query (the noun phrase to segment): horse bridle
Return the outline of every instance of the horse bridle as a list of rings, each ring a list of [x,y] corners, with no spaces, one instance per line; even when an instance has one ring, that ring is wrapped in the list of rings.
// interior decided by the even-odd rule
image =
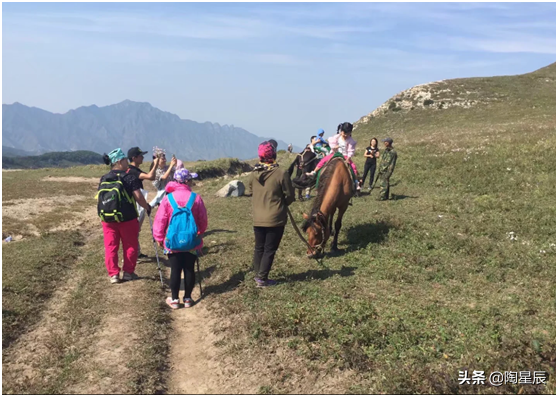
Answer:
[[[321,230],[322,238],[321,243],[313,247],[316,250],[322,252],[324,249],[324,245],[326,240],[325,238],[325,234],[327,226],[327,217],[321,211],[317,211],[315,214],[316,220],[320,220],[318,219],[323,217],[324,223]],[[310,226],[313,228],[316,233],[319,233],[314,223],[315,222],[310,222]]]

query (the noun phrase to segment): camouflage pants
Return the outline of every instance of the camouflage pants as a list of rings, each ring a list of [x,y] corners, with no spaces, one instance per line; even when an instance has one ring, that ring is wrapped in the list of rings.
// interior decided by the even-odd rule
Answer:
[[[379,195],[378,200],[388,200],[389,198],[389,193],[390,187],[389,182],[389,178],[386,178],[384,175],[380,174],[378,178],[380,183],[380,191]]]

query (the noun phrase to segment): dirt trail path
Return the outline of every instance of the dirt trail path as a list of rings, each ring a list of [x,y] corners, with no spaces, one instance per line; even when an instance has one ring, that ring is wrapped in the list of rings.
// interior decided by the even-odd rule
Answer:
[[[247,352],[249,356],[233,357],[226,353],[224,349],[218,346],[220,338],[215,331],[223,320],[215,317],[203,301],[191,308],[181,308],[172,312],[173,333],[170,340],[169,393],[174,394],[259,394],[267,390],[275,393],[312,394],[330,394],[345,390],[355,374],[351,371],[332,370],[323,372],[310,370],[305,363],[289,351],[262,352],[259,357]],[[282,390],[268,389],[274,384],[282,384]],[[196,289],[192,295],[195,301],[198,297]],[[285,381],[285,375],[289,380]]]
[[[79,219],[59,225],[53,230],[70,229],[80,230],[85,237],[85,245],[81,248],[85,256],[77,260],[75,266],[62,281],[40,314],[40,320],[3,352],[3,389],[7,392],[41,393],[112,394],[130,393],[136,390],[133,384],[137,370],[129,363],[140,362],[141,346],[146,343],[140,336],[145,321],[140,314],[145,312],[146,301],[154,298],[150,289],[155,282],[152,278],[154,263],[139,263],[135,271],[140,279],[116,285],[110,284],[103,265],[104,249],[102,242],[102,233],[95,207],[84,209]],[[11,203],[10,208],[15,208],[22,213],[28,213],[30,208],[39,207],[35,198]],[[32,221],[40,213],[37,211],[28,219]],[[76,201],[85,196],[70,197]],[[146,239],[150,235],[144,232],[142,238]],[[57,178],[62,182],[69,178]]]
[[[232,353],[222,346],[231,345],[230,334],[227,330],[230,323],[239,320],[233,317],[219,318],[213,305],[217,304],[209,294],[199,303],[199,288],[197,283],[191,296],[197,303],[192,308],[166,309],[171,311],[172,327],[169,361],[168,390],[169,394],[259,394],[263,393],[322,394],[338,393],[347,390],[356,377],[353,370],[342,370],[323,367],[309,368],[309,363],[294,353],[292,349],[278,349],[254,350]],[[204,262],[211,261],[211,254],[204,256]],[[203,282],[204,288],[212,283],[209,279]],[[166,268],[166,278],[170,280],[170,269]],[[171,296],[168,288],[166,296]],[[180,295],[182,300],[182,289]]]
[[[2,367],[3,383],[3,388],[5,387],[4,380],[10,379],[9,388],[20,387],[25,383],[35,383],[39,382],[42,375],[40,361],[45,359],[49,352],[49,346],[53,346],[58,338],[61,331],[59,321],[63,314],[64,308],[73,293],[77,287],[78,283],[78,277],[70,277],[56,291],[45,308],[38,323],[9,347],[8,352],[4,358]]]
[[[83,367],[87,368],[86,376],[80,381],[67,389],[65,393],[94,394],[118,394],[127,392],[125,380],[130,378],[130,369],[127,365],[133,355],[139,339],[135,320],[136,314],[134,308],[137,302],[129,297],[140,296],[142,288],[142,281],[138,280],[117,285],[110,285],[103,279],[105,287],[104,297],[113,302],[118,302],[117,306],[112,304],[102,321],[101,326],[95,331],[95,337],[84,356]]]
[[[171,348],[170,363],[170,392],[178,394],[218,394],[222,383],[219,367],[218,352],[214,345],[217,340],[216,336],[212,331],[208,320],[209,312],[201,305],[197,305],[191,308],[173,311],[173,333],[170,343]]]
[[[170,361],[169,392],[173,394],[252,394],[257,393],[260,385],[255,375],[241,370],[230,356],[225,355],[222,349],[215,345],[221,338],[214,332],[219,320],[206,308],[204,300],[191,308],[181,308],[172,312],[173,332],[170,342]],[[193,299],[197,300],[200,294],[197,286],[192,295]]]

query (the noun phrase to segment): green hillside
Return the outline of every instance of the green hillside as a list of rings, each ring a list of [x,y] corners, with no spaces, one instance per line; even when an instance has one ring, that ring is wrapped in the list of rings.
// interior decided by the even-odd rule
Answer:
[[[24,156],[12,157],[2,156],[2,169],[30,169],[39,168],[58,167],[63,168],[82,165],[95,164],[103,164],[102,156],[94,152],[88,151],[72,151],[68,152],[51,152],[36,156]]]
[[[396,95],[370,114],[363,117],[355,123],[356,129],[354,135],[362,144],[370,134],[382,136],[389,133],[395,139],[400,137],[404,139],[414,137],[416,143],[433,133],[451,133],[452,137],[465,133],[469,134],[477,129],[489,129],[496,125],[508,125],[512,122],[529,124],[532,119],[537,124],[551,122],[555,119],[556,93],[556,63],[525,75],[447,80],[417,86]]]

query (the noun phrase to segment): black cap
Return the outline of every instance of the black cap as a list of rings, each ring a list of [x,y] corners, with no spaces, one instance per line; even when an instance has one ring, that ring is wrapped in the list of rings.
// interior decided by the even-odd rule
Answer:
[[[393,139],[388,137],[384,139],[383,138],[383,142],[388,142],[390,145],[393,144]]]
[[[276,151],[277,149],[278,143],[274,140],[272,139],[268,141],[274,148]]]
[[[147,151],[143,151],[138,147],[132,147],[132,148],[128,150],[127,156],[130,160],[131,159],[140,155],[144,155],[148,153]]]

